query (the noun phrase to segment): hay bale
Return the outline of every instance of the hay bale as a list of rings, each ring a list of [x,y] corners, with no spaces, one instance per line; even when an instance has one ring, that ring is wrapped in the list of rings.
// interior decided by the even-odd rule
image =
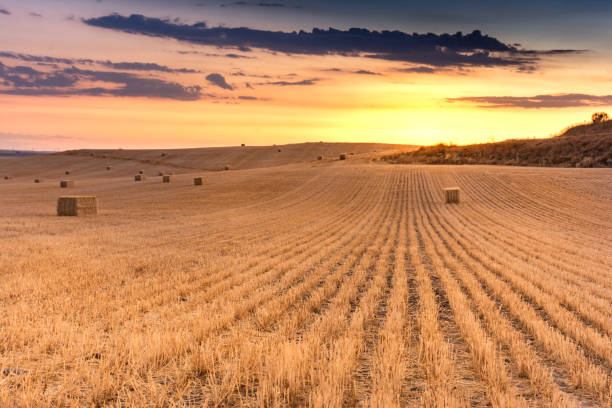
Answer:
[[[138,173],[139,174],[143,175],[144,174],[144,170],[139,170]]]
[[[106,170],[108,171],[112,169],[112,166],[106,166]]]
[[[244,147],[247,146],[243,143],[242,142],[241,147]]]
[[[458,204],[460,200],[460,189],[457,187],[451,187],[449,188],[444,188],[444,191],[445,203],[450,204],[450,203],[454,203]]]
[[[166,153],[161,153],[161,157],[165,157],[166,155]]]
[[[96,215],[98,210],[98,202],[96,196],[67,196],[58,198],[57,207],[57,216],[73,216]]]
[[[194,178],[194,185],[203,185],[203,182],[204,178],[200,176]]]
[[[159,173],[158,171],[158,176],[164,176],[165,174],[165,173],[160,171]]]
[[[282,152],[282,149],[277,149],[278,152]]]
[[[229,165],[225,165],[224,169],[226,170],[230,170],[230,166]]]
[[[4,176],[4,180],[8,180],[12,178],[11,176]]]
[[[147,177],[143,174],[138,174],[134,176],[134,180],[137,182],[140,181],[144,181],[146,178]]]
[[[340,160],[346,160],[346,154],[340,154],[339,159]]]
[[[70,173],[70,171],[65,171],[65,175],[69,175]]]
[[[171,179],[171,176],[169,175],[164,175],[162,178],[163,183],[170,183]]]
[[[70,188],[74,187],[74,182],[71,180],[64,180],[60,181],[60,187],[63,188]]]
[[[323,158],[323,156],[317,156],[317,160],[322,160]]]
[[[39,179],[34,179],[34,183],[39,183],[42,181]]]
[[[105,159],[107,158],[107,155],[102,155],[101,157]]]

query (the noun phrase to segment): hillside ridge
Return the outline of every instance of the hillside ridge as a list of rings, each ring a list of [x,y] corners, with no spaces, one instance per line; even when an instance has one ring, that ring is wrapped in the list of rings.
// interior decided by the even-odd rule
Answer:
[[[475,164],[554,167],[612,167],[612,120],[599,123],[582,124],[569,127],[560,134],[549,138],[537,139],[514,139],[493,143],[476,144],[461,146],[440,144],[432,146],[421,147],[413,151],[396,153],[382,156],[382,160],[393,163],[448,164]]]

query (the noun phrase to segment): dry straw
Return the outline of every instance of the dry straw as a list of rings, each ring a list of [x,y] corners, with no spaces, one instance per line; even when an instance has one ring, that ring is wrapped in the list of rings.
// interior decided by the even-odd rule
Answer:
[[[444,191],[445,203],[450,204],[450,203],[454,203],[458,204],[460,199],[460,189],[457,187],[451,187],[449,188],[444,188]]]
[[[69,188],[74,187],[74,181],[70,180],[64,180],[60,181],[60,187],[63,188]]]
[[[171,176],[169,175],[164,175],[162,179],[163,183],[170,183],[171,180]]]
[[[67,196],[58,198],[57,207],[57,216],[73,216],[96,215],[98,210],[98,202],[96,196]]]
[[[194,178],[194,185],[203,185],[203,177],[199,176]]]
[[[134,180],[138,182],[139,181],[144,181],[146,178],[147,177],[143,174],[138,174],[134,176]]]

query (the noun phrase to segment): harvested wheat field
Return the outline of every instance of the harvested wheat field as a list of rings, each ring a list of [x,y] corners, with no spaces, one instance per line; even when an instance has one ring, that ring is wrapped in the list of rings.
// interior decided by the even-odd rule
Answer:
[[[0,175],[25,163],[12,179],[0,182],[0,297],[0,406],[91,406],[414,407],[610,406],[612,394],[612,170],[452,166],[396,165],[371,161],[354,146],[349,149],[358,153],[345,159],[316,160],[323,152],[308,150],[308,161],[255,168],[237,165],[224,155],[212,168],[231,163],[233,171],[208,171],[204,186],[194,189],[193,178],[204,170],[182,168],[163,189],[156,178],[135,183],[131,177],[144,161],[127,162],[130,151],[107,157],[49,155],[51,167],[45,171],[44,156],[0,160]],[[61,218],[54,214],[59,191],[55,182],[33,185],[31,174],[60,178],[69,166],[78,181],[70,194],[98,196],[98,216]],[[445,205],[443,188],[456,186],[462,191],[460,204]],[[168,162],[177,161],[178,152],[166,150]],[[168,163],[145,165],[149,173]],[[295,151],[284,145],[281,159]],[[241,159],[249,147],[235,147]],[[159,151],[146,154],[159,160]]]

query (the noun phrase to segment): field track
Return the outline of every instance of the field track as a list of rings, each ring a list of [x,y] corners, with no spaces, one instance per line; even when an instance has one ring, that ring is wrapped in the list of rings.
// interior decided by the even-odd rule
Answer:
[[[127,177],[80,177],[72,194],[97,193],[102,211],[94,218],[62,218],[54,216],[55,201],[62,193],[54,181],[34,185],[28,177],[0,181],[0,305],[0,406],[108,406],[431,407],[612,406],[612,172],[608,169],[544,169],[477,166],[422,166],[375,164],[360,159],[206,174],[205,187],[193,187],[190,174],[178,174],[168,186],[152,177],[139,185]],[[444,205],[441,189],[452,185],[461,187],[461,204]]]

